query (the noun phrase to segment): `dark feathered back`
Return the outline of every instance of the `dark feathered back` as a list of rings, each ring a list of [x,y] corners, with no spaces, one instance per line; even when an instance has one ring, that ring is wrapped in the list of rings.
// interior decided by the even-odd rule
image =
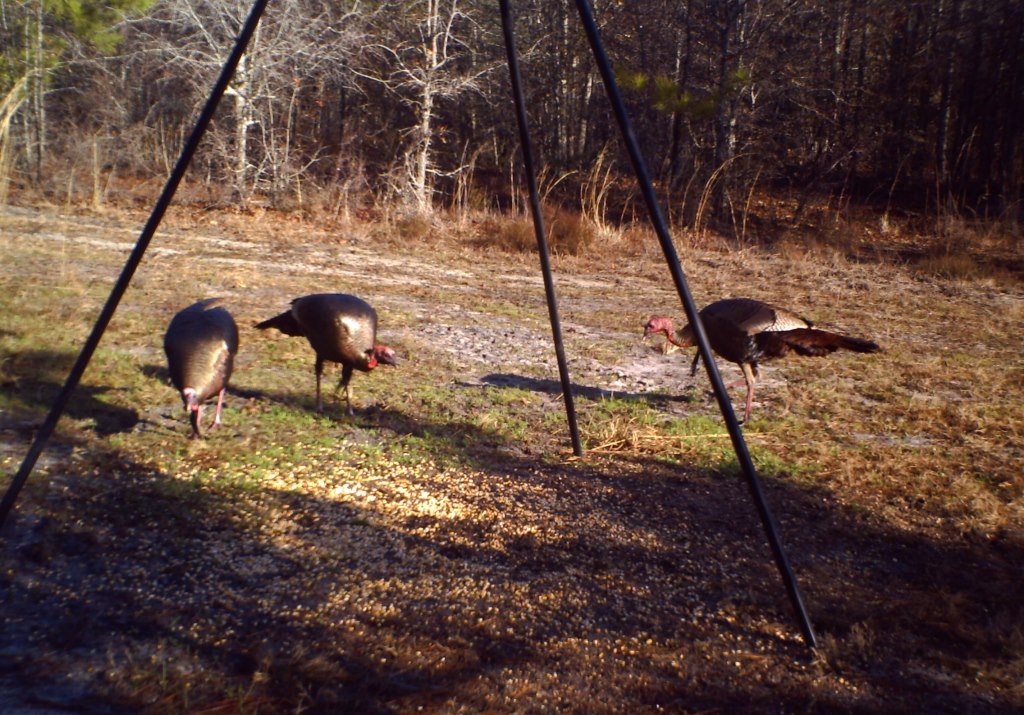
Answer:
[[[294,300],[289,311],[257,324],[258,329],[276,328],[285,334],[306,337],[319,358],[364,370],[368,367],[376,339],[377,319],[376,311],[362,299],[348,294],[333,293],[308,295]]]
[[[179,391],[188,388],[195,389],[200,402],[212,397],[227,385],[233,368],[233,361],[239,346],[238,330],[234,319],[225,308],[216,306],[220,299],[213,298],[200,301],[177,313],[172,320],[165,335],[164,344],[171,380]]]
[[[758,363],[787,355],[792,352],[806,356],[824,356],[840,348],[864,353],[880,351],[879,346],[870,341],[814,328],[810,321],[788,310],[750,298],[731,298],[713,302],[700,311],[701,322],[711,347],[716,354],[741,366],[747,387],[744,421],[750,418],[755,382],[758,375]],[[645,325],[645,337],[656,332],[663,332],[671,344],[681,347],[692,346],[695,341],[694,328],[688,324],[674,337],[671,330],[671,321],[666,318],[655,316]],[[692,363],[691,374],[695,373],[700,356],[699,352]]]
[[[814,328],[812,322],[791,311],[753,299],[743,298],[730,298],[711,303],[699,312],[713,350],[726,359],[736,363],[755,362],[784,356],[792,352],[806,356],[824,356],[840,348],[864,353],[879,351],[878,345],[870,341]],[[690,345],[694,343],[692,328],[688,325],[680,331],[681,343]]]
[[[349,415],[354,414],[352,398],[351,378],[354,370],[369,372],[379,364],[397,365],[394,350],[386,346],[376,345],[377,313],[365,300],[349,294],[331,293],[309,295],[293,300],[289,311],[257,324],[258,329],[275,328],[288,335],[304,335],[316,353],[315,369],[316,379],[316,412],[322,412],[321,379],[325,362],[341,363],[342,368],[339,389],[344,387]]]

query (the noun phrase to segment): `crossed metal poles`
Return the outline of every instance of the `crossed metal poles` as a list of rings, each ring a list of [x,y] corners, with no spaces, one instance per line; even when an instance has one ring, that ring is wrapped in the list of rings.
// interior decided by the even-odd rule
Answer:
[[[816,637],[778,533],[778,526],[767,505],[764,491],[715,361],[657,198],[595,21],[588,0],[575,0],[652,222],[675,285],[695,337],[738,460],[765,529],[771,549],[808,646],[816,647]],[[0,504],[0,525],[1,529],[38,458],[45,447],[95,351],[173,197],[269,1],[255,0],[232,50],[138,240],[79,355]],[[536,171],[508,0],[499,0],[499,4],[530,200],[557,361],[574,454],[583,454],[562,336],[560,320],[536,178]]]

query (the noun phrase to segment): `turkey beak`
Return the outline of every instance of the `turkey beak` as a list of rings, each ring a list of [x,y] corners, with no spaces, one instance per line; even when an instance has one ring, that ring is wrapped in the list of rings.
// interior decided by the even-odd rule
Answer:
[[[385,349],[377,351],[376,356],[379,363],[396,367],[398,366],[398,359],[393,349]]]
[[[191,388],[186,388],[182,393],[185,411],[189,413],[189,418],[192,429],[191,438],[196,439],[202,438],[201,426],[200,424],[201,406],[196,391]]]

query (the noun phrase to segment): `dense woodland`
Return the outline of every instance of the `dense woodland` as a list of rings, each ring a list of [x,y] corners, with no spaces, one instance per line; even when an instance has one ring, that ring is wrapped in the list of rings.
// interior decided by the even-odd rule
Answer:
[[[725,229],[745,220],[757,192],[792,197],[795,216],[812,196],[906,208],[929,215],[956,214],[1018,221],[1024,169],[1024,5],[1017,0],[926,0],[894,3],[877,0],[594,0],[594,10],[649,164],[676,222],[714,221]],[[212,202],[263,202],[284,208],[327,199],[333,207],[401,204],[417,211],[506,208],[519,202],[519,150],[497,3],[474,0],[272,0],[191,171],[190,185],[205,187]],[[22,187],[104,201],[118,187],[167,176],[248,11],[248,0],[0,0],[0,194]],[[526,0],[511,3],[544,190],[549,198],[618,220],[628,216],[609,188],[628,185],[629,166],[573,0]]]

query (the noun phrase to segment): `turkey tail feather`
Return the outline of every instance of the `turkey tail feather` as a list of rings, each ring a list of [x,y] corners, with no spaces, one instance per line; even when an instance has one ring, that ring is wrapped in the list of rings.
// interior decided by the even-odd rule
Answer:
[[[261,329],[276,328],[285,335],[294,336],[304,336],[305,332],[296,320],[290,311],[288,311],[269,319],[256,324],[254,328]]]
[[[809,328],[788,331],[784,334],[786,343],[799,354],[809,356],[820,356],[828,354],[838,349],[844,349],[862,353],[878,352],[880,348],[876,343],[866,340],[817,329]]]
[[[846,336],[838,336],[841,340],[840,347],[851,351],[863,353],[871,353],[880,351],[881,349],[877,344],[869,340]]]

